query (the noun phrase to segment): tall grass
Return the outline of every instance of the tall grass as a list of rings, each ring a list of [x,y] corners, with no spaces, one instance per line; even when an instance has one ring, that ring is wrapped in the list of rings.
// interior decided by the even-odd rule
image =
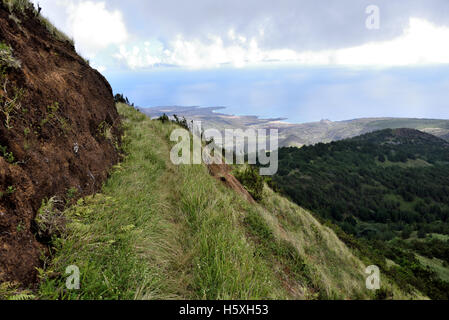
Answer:
[[[119,111],[124,119],[125,133],[124,140],[127,157],[115,170],[100,194],[81,200],[65,213],[70,222],[65,236],[54,241],[54,251],[46,270],[42,272],[40,296],[45,299],[177,299],[253,299],[285,297],[281,287],[268,266],[254,254],[253,249],[246,240],[240,221],[242,216],[231,203],[244,202],[212,178],[203,166],[174,167],[169,161],[170,146],[166,138],[175,125],[150,120],[130,107],[119,105]],[[63,275],[67,265],[77,265],[81,272],[81,288],[78,292],[65,290],[65,276],[54,278],[53,274]]]
[[[49,33],[56,39],[63,42],[67,42],[71,44],[73,47],[75,44],[73,38],[71,38],[66,34],[54,26],[52,22],[47,18],[43,16],[39,16],[39,18],[40,22],[44,25]]]
[[[202,166],[185,166],[180,168],[182,176],[180,192],[182,213],[189,228],[189,241],[194,255],[193,262],[193,285],[197,297],[203,299],[245,299],[280,298],[286,295],[282,291],[279,284],[272,271],[246,239],[245,232],[241,222],[244,217],[244,212],[238,204],[243,205],[242,199],[211,179],[206,169]]]
[[[100,194],[83,199],[64,213],[69,222],[64,237],[53,240],[54,248],[45,269],[40,271],[42,279],[39,294],[44,299],[301,299],[365,299],[374,297],[365,287],[364,266],[335,235],[330,229],[319,224],[310,214],[265,187],[262,202],[253,205],[211,176],[204,165],[175,166],[168,160],[172,144],[169,140],[170,133],[177,125],[150,119],[127,105],[118,104],[118,109],[123,119],[125,160],[117,166]],[[81,289],[72,291],[65,289],[65,267],[76,264],[81,270]]]

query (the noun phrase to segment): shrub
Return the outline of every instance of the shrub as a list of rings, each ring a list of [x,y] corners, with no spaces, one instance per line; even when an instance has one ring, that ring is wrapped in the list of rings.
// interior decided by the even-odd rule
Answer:
[[[116,103],[122,103],[130,105],[129,104],[129,99],[122,94],[117,93],[114,97],[115,104]]]
[[[375,300],[389,300],[393,299],[394,295],[391,289],[383,287],[383,288],[380,289],[376,291],[375,296]]]
[[[163,116],[161,116],[158,120],[162,122],[163,123],[169,122],[170,121],[167,115],[164,113]]]
[[[174,122],[180,126],[187,130],[189,130],[189,127],[186,119],[184,116],[181,120],[175,113],[173,116],[175,119],[175,121]]]
[[[237,179],[241,182],[244,187],[251,195],[256,201],[261,201],[263,197],[264,180],[258,173],[256,168],[251,166],[247,166],[243,171],[238,171],[234,174]]]

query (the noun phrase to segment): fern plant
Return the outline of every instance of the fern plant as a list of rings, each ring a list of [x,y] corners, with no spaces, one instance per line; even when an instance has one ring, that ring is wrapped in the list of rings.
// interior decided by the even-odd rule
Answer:
[[[29,290],[22,290],[22,292],[19,288],[19,284],[15,282],[2,282],[4,283],[0,283],[0,300],[18,300],[22,301],[27,300],[32,300],[36,299],[36,296],[32,294]]]
[[[29,300],[33,300],[36,299],[36,296],[32,294],[24,293],[19,293],[21,294],[14,295],[9,297],[8,300],[21,301]]]

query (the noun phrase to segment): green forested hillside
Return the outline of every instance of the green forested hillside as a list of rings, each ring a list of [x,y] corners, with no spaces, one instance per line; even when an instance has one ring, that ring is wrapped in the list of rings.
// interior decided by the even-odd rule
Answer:
[[[418,270],[411,271],[413,264],[419,260],[413,254],[419,252],[421,256],[435,257],[449,263],[448,249],[449,243],[444,238],[431,240],[431,234],[449,235],[449,143],[431,135],[413,129],[387,129],[351,139],[301,148],[284,148],[280,150],[280,168],[278,173],[273,179],[275,185],[298,204],[318,214],[321,219],[331,221],[338,226],[346,233],[365,240],[368,245],[383,248],[383,255],[401,264],[414,275],[418,274]],[[428,274],[420,278],[434,279],[435,283],[429,285],[417,284],[422,289],[426,286],[436,286],[441,288],[440,293],[433,293],[435,297],[447,296],[448,284],[440,284],[433,275]],[[433,253],[431,248],[438,245],[441,250],[437,253]],[[433,246],[427,245],[428,241],[433,241]]]

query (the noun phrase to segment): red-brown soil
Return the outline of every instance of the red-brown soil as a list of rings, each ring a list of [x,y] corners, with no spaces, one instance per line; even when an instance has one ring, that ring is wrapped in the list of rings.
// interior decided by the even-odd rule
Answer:
[[[255,203],[255,201],[249,193],[235,177],[231,173],[231,168],[226,164],[209,164],[208,167],[210,174],[217,179],[221,181],[227,186],[235,191],[239,194],[243,196],[245,199],[251,203]]]
[[[115,146],[119,143],[120,134],[119,130],[120,120],[114,104],[112,90],[106,79],[79,56],[69,42],[55,39],[34,15],[31,11],[15,15],[21,20],[19,24],[12,20],[9,13],[0,1],[0,41],[12,47],[14,57],[21,61],[21,69],[7,69],[8,84],[6,90],[0,88],[0,96],[4,97],[13,93],[15,88],[24,90],[21,106],[12,116],[9,129],[7,128],[5,115],[0,112],[0,146],[6,147],[14,156],[12,164],[0,153],[0,283],[4,281],[18,281],[26,286],[36,281],[36,267],[41,265],[40,257],[46,250],[46,246],[36,239],[33,220],[44,199],[56,196],[67,199],[68,189],[76,188],[78,197],[98,191],[108,174],[109,169],[120,159]],[[110,127],[108,134],[100,134]],[[59,107],[52,110],[48,106]]]

